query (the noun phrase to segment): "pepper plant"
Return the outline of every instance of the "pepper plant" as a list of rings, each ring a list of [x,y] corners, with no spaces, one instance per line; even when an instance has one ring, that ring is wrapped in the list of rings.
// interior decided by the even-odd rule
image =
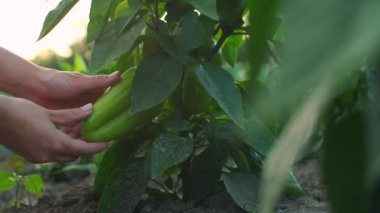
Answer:
[[[94,196],[100,198],[98,212],[133,212],[151,182],[158,183],[164,191],[178,198],[198,204],[216,193],[226,191],[242,209],[249,211],[271,212],[282,189],[289,198],[307,196],[290,170],[292,164],[314,150],[324,141],[324,169],[333,208],[336,212],[365,212],[369,205],[366,199],[354,202],[358,195],[368,198],[368,186],[375,185],[378,172],[372,164],[369,177],[372,182],[366,186],[363,181],[367,171],[364,165],[363,146],[357,142],[363,138],[352,132],[352,146],[346,149],[348,162],[344,161],[345,156],[339,154],[339,141],[344,140],[341,134],[351,126],[339,123],[347,120],[357,125],[356,131],[362,132],[363,128],[359,125],[364,116],[350,116],[356,112],[363,112],[368,102],[366,77],[370,72],[379,42],[380,32],[372,20],[378,20],[380,3],[370,0],[346,2],[342,0],[323,0],[316,3],[310,0],[282,1],[266,0],[92,0],[86,41],[93,44],[89,67],[89,74],[109,73],[117,70],[124,72],[121,82],[103,95],[94,105],[94,112],[85,122],[82,129],[82,137],[93,142],[104,140],[110,141],[110,147],[97,158],[98,169],[94,184]],[[47,16],[40,35],[40,39],[50,32],[79,0],[63,0]],[[359,182],[351,194],[344,191],[346,183],[356,184],[355,180]],[[343,169],[347,182],[340,181],[336,168]],[[349,172],[350,163],[357,166],[358,172]],[[373,149],[369,156],[375,156]]]
[[[250,107],[252,100],[251,96],[258,89],[265,90],[266,86],[259,82],[253,86],[247,83],[248,78],[246,61],[238,60],[238,56],[246,57],[243,44],[247,42],[249,32],[248,11],[245,1],[239,0],[218,1],[176,0],[127,0],[93,0],[91,5],[90,20],[87,30],[87,42],[94,42],[89,66],[90,74],[108,73],[117,70],[124,72],[122,81],[109,91],[95,103],[93,113],[87,120],[82,129],[82,137],[91,141],[110,140],[111,146],[101,157],[94,185],[94,195],[100,199],[98,211],[103,212],[122,209],[126,212],[132,212],[146,188],[148,181],[160,182],[166,188],[182,199],[198,203],[218,192],[227,190],[239,205],[246,210],[254,209],[256,204],[239,192],[247,185],[257,192],[263,161],[275,138],[274,133],[276,126],[272,123],[268,126],[257,118]],[[63,0],[46,18],[40,37],[44,37],[69,11],[79,1],[71,0]],[[305,195],[293,174],[289,171],[287,181],[287,196],[296,197]],[[133,116],[140,114],[146,114],[148,110],[157,109],[152,116]],[[169,183],[175,180],[183,187]],[[276,63],[272,62],[272,67],[276,67]]]

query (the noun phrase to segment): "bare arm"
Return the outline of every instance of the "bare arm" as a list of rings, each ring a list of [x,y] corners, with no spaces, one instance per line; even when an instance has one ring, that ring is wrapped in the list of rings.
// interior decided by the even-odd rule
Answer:
[[[39,81],[40,68],[33,64],[23,59],[16,55],[1,47],[0,48],[0,91],[4,91],[18,97],[24,97],[31,93],[36,94],[42,92],[42,85]]]
[[[87,103],[93,102],[110,86],[116,83],[120,78],[120,74],[116,72],[110,75],[105,75],[89,76],[78,73],[70,72],[64,72],[57,70],[41,67],[33,64],[10,52],[0,47],[0,91],[4,91],[18,97],[25,98],[50,109],[59,109],[79,107]]]

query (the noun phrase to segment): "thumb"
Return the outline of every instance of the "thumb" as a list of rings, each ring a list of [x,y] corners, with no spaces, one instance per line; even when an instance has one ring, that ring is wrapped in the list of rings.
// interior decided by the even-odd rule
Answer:
[[[57,125],[68,126],[74,123],[76,123],[82,120],[91,114],[92,110],[92,104],[90,103],[78,108],[67,109],[59,110],[49,110],[49,117],[52,122]]]

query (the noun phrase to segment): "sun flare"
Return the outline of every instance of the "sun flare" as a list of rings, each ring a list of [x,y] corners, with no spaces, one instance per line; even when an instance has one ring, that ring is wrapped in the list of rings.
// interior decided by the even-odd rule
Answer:
[[[44,20],[49,11],[55,8],[60,1],[56,0],[2,0],[0,3],[0,46],[1,46],[27,59],[31,59],[49,49],[62,56],[67,56],[71,54],[70,45],[84,36],[86,32],[86,28],[90,5],[90,0],[79,1],[64,19],[44,38],[37,42],[37,39]]]

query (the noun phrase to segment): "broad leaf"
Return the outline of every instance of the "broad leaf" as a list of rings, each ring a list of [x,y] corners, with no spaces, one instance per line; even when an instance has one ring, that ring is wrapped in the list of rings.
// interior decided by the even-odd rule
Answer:
[[[146,185],[149,178],[149,165],[148,160],[140,158],[142,159],[131,159],[122,163],[120,163],[115,172],[111,176],[109,181],[105,188],[99,203],[97,210],[98,213],[117,213],[121,211],[125,213],[132,213],[139,201],[141,197],[145,191]]]
[[[8,190],[16,186],[16,178],[14,173],[5,171],[0,171],[0,192]]]
[[[222,49],[222,53],[225,60],[230,66],[234,67],[237,59],[239,48],[243,40],[243,36],[241,35],[234,35],[236,36],[231,36],[227,39],[225,44]]]
[[[366,148],[367,166],[368,171],[367,173],[368,177],[367,182],[368,185],[371,190],[370,192],[373,199],[371,199],[371,207],[370,211],[375,212],[378,208],[378,199],[380,192],[380,155],[380,134],[379,130],[380,126],[380,121],[378,117],[373,115],[380,115],[380,64],[377,56],[375,59],[376,67],[367,72],[367,80],[368,88],[369,106],[366,115],[368,127],[368,144]]]
[[[162,49],[164,50],[173,57],[180,61],[183,64],[187,63],[186,62],[187,55],[186,51],[181,48],[177,43],[173,35],[170,34],[161,28],[156,37],[156,38]]]
[[[129,136],[125,136],[125,137],[117,141],[113,142],[109,148],[107,149],[102,158],[98,167],[98,170],[95,177],[93,189],[93,194],[97,199],[102,195],[103,191],[109,180],[112,174],[121,162],[126,162],[129,158],[133,156],[134,153],[142,142],[139,138]]]
[[[215,145],[210,145],[206,150],[199,155],[194,157],[193,159],[183,166],[183,199],[190,201],[199,202],[208,196],[213,193],[220,178],[220,174],[225,160],[223,156],[216,147]]]
[[[24,181],[23,184],[24,187],[27,191],[36,196],[42,196],[44,191],[44,186],[43,181],[40,174],[33,174],[32,175],[26,176]]]
[[[239,90],[234,83],[232,76],[228,72],[217,66],[211,63],[204,63],[197,71],[197,75],[199,80],[210,96],[214,98],[222,109],[226,112],[229,117],[239,126],[244,129],[243,121],[243,117],[242,102],[241,95]]]
[[[205,15],[217,21],[219,20],[216,7],[216,0],[185,0],[200,12]]]
[[[268,156],[264,165],[264,183],[261,197],[263,201],[261,210],[266,213],[272,211],[281,192],[284,176],[296,159],[296,157],[305,145],[308,138],[313,131],[317,119],[323,109],[335,95],[338,77],[349,73],[359,65],[364,57],[371,57],[377,50],[380,43],[380,30],[377,26],[377,21],[380,17],[380,2],[370,0],[356,1],[332,0],[322,0],[316,4],[310,0],[296,0],[291,2],[283,1],[283,14],[286,19],[284,27],[284,35],[285,39],[281,53],[283,65],[283,69],[275,76],[278,81],[277,85],[272,89],[273,95],[270,101],[262,101],[268,109],[268,113],[272,112],[271,107],[282,108],[292,110],[299,109],[284,128],[271,152]],[[292,147],[291,150],[285,147]],[[288,150],[285,154],[284,149]]]
[[[179,84],[181,80],[183,72],[183,68],[180,62],[175,59],[174,58],[163,53],[158,53],[144,58],[140,64],[137,69],[132,88],[132,95],[131,110],[136,112],[145,110],[157,105],[164,101],[175,89]]]
[[[247,211],[252,212],[256,212],[259,204],[258,193],[259,188],[260,184],[259,179],[255,175],[248,173],[232,173],[228,174],[222,174],[222,178],[224,182],[226,188],[229,193],[235,202],[242,208]]]
[[[269,129],[265,127],[262,123],[257,120],[252,120],[254,121],[248,121],[247,125],[246,126],[246,131],[240,129],[236,129],[246,143],[250,146],[256,151],[262,155],[265,156],[268,154],[273,145],[275,141],[275,137],[274,136]]]
[[[125,33],[121,34],[119,33],[126,19],[124,18],[119,18],[107,24],[103,32],[100,36],[95,42],[91,57],[90,66],[90,70],[95,71],[103,68],[112,61],[133,48],[136,40],[138,39],[141,33],[145,26],[145,21],[141,18],[137,19],[129,29]]]
[[[198,13],[194,12],[189,12],[182,18],[177,26],[173,32],[169,32],[165,23],[161,23],[159,31],[156,36],[156,38],[160,44],[161,48],[166,51],[171,55],[179,60],[184,64],[186,63],[187,52],[191,50],[195,49],[203,45],[212,40],[213,28],[215,21],[203,15],[199,15]]]
[[[242,19],[242,15],[244,10],[244,0],[216,0],[217,13],[221,21],[222,21],[229,24],[230,26],[235,27],[232,25],[235,25],[238,20]]]
[[[347,118],[340,121],[327,135],[324,147],[323,169],[329,197],[332,209],[337,213],[345,213],[368,212],[368,201],[370,200],[366,188],[365,180],[366,172],[366,144],[367,140],[366,136],[366,128],[363,114],[356,114],[350,116]]]
[[[50,32],[63,18],[79,0],[62,0],[57,6],[56,8],[49,12],[44,21],[42,29],[39,36],[37,40],[40,40]]]
[[[296,178],[293,173],[289,171],[285,182],[285,194],[290,198],[295,199],[307,195],[307,193],[303,191],[302,186],[301,186]]]
[[[191,129],[192,127],[190,123],[187,119],[186,121],[183,117],[182,113],[178,110],[173,110],[163,113],[161,113],[157,121],[162,127],[170,130],[183,131],[187,131]]]
[[[251,51],[250,52],[250,64],[251,66],[249,74],[252,78],[256,78],[261,71],[261,67],[265,60],[267,53],[268,49],[267,40],[270,40],[273,32],[274,23],[277,13],[278,4],[278,0],[249,0],[247,2],[250,12],[249,20],[251,24],[250,29],[250,34],[249,43]]]
[[[173,134],[167,133],[163,133],[155,139],[153,146],[151,150],[151,177],[157,177],[163,174],[165,170],[175,165],[177,165],[183,162],[192,154],[193,150],[193,144],[191,140]]]
[[[91,3],[90,16],[90,20],[87,29],[87,42],[90,42],[96,38],[102,31],[105,25],[107,24],[108,18],[110,14],[110,9],[113,4],[115,4],[116,0],[92,0]]]
[[[120,31],[120,33],[122,33],[126,30],[131,26],[132,22],[137,16],[140,10],[141,2],[138,0],[129,0],[128,2],[131,10],[133,11],[127,20],[124,24]]]
[[[195,12],[190,12],[183,17],[175,30],[174,35],[177,46],[184,52],[197,48],[211,40],[214,29],[213,27],[215,23],[212,19],[202,15],[199,15]]]

